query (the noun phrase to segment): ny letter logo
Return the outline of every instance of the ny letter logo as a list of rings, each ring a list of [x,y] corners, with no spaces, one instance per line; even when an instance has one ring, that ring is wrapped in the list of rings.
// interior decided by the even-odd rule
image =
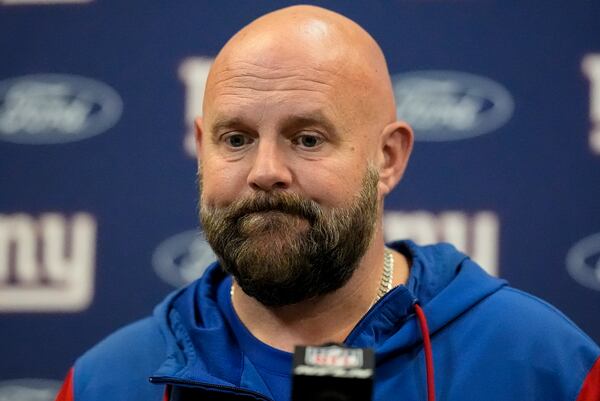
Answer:
[[[202,107],[204,92],[209,71],[214,59],[205,57],[192,57],[184,60],[179,69],[179,76],[186,88],[185,113],[185,120],[187,128],[186,134],[184,140],[184,148],[186,153],[192,157],[196,157],[194,119],[202,114]]]
[[[36,219],[26,214],[0,215],[0,311],[11,312],[52,312],[56,311],[73,312],[85,309],[91,302],[93,295],[95,254],[96,244],[96,222],[90,214],[79,213],[68,219],[63,215],[55,213],[46,213]]]
[[[443,241],[451,243],[474,259],[489,273],[495,276],[499,276],[499,218],[494,212],[483,211],[470,215],[461,211],[447,211],[436,215],[427,211],[403,212],[389,211],[384,214],[384,233],[387,240],[410,239],[422,245]]]
[[[592,126],[590,131],[589,142],[592,151],[595,153],[600,155],[600,54],[589,54],[584,57],[582,64],[582,69],[585,75],[590,80],[590,118]]]

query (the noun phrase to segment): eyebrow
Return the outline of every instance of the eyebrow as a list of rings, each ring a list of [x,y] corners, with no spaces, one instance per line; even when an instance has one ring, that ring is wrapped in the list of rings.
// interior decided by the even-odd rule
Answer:
[[[335,126],[320,110],[317,110],[312,112],[302,113],[287,116],[279,124],[278,129],[284,133],[310,126],[319,126],[323,128],[331,135],[335,138],[338,137],[338,131]],[[218,117],[210,128],[213,134],[225,129],[244,129],[253,130],[245,119],[237,117],[228,117]]]
[[[289,116],[283,120],[279,128],[284,132],[288,132],[305,127],[312,126],[319,126],[324,128],[326,132],[334,137],[338,137],[338,131],[333,123],[319,110],[308,113],[303,113]]]
[[[233,117],[234,118],[226,117],[222,117],[224,118],[219,118],[212,124],[210,128],[213,133],[215,133],[223,129],[228,128],[233,128],[231,127],[238,128],[245,127],[246,125],[241,118]]]

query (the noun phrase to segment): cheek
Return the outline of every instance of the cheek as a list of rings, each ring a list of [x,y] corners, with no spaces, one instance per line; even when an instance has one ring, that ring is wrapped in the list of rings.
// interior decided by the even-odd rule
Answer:
[[[209,205],[223,206],[228,204],[239,198],[246,187],[246,177],[239,169],[229,168],[206,161],[203,163],[202,174],[202,195],[203,201]]]
[[[322,205],[336,207],[345,206],[351,202],[351,201],[361,189],[364,176],[366,170],[358,163],[351,163],[345,164],[339,163],[331,164],[325,163],[317,168],[306,170],[308,173],[302,174],[298,174],[298,180],[303,191],[307,196]]]

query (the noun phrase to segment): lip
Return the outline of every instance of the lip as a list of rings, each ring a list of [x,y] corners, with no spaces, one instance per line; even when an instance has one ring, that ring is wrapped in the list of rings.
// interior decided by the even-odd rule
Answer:
[[[248,213],[242,216],[240,220],[242,224],[247,227],[263,227],[264,229],[268,228],[271,230],[288,230],[293,227],[300,228],[307,228],[310,224],[306,219],[299,215],[277,210],[270,210],[268,211],[260,211]]]
[[[272,216],[279,215],[288,215],[292,216],[293,214],[277,210],[270,210],[268,211],[260,211],[248,213],[248,215],[260,215],[267,216],[274,215]]]

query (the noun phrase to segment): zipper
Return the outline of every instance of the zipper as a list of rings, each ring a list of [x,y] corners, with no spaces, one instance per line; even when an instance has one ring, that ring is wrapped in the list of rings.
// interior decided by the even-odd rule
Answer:
[[[207,383],[166,377],[150,377],[150,382],[156,384],[164,384],[179,385],[196,388],[226,392],[226,391],[254,397],[259,400],[266,401],[275,401],[262,394],[254,391],[238,387]]]
[[[361,318],[356,324],[349,334],[347,335],[342,344],[349,346],[352,346],[358,335],[364,328],[362,326],[365,320],[370,319],[375,312],[374,311],[377,305],[385,301],[396,292],[407,290],[408,291],[407,287],[404,285],[399,285],[386,294],[382,297],[374,304],[371,307]],[[414,311],[410,311],[407,315],[402,318],[402,322],[405,322],[410,319],[414,315]],[[418,299],[411,294],[412,302],[411,301],[412,307],[419,302]],[[404,287],[404,290],[399,289]]]

